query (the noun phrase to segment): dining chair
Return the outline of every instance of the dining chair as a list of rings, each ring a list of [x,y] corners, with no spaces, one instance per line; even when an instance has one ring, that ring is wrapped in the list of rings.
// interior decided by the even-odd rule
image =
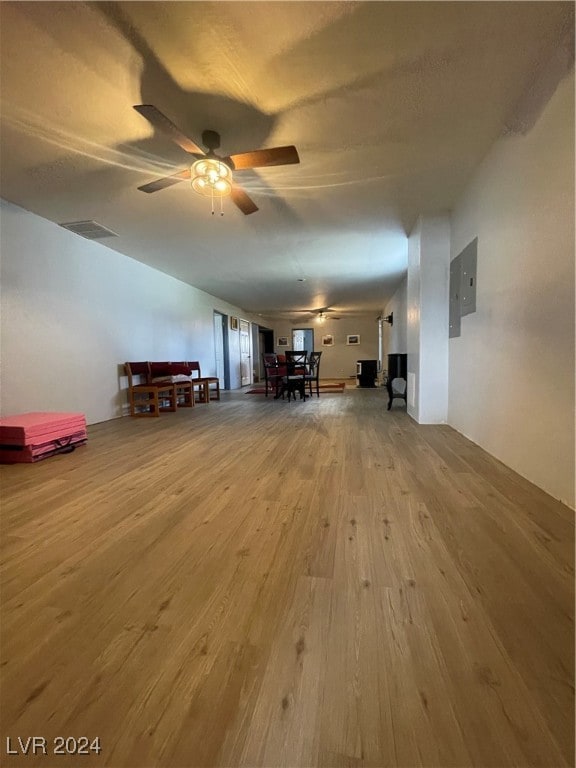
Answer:
[[[323,351],[318,352],[311,352],[308,360],[306,377],[306,381],[308,384],[310,396],[313,396],[312,386],[314,382],[315,384],[317,397],[319,397],[319,377],[320,359]]]
[[[265,396],[268,397],[269,391],[274,391],[275,395],[277,395],[281,381],[281,376],[278,361],[278,356],[274,353],[262,353],[262,357],[264,370],[265,386]]]
[[[286,374],[283,378],[283,389],[287,392],[289,402],[292,395],[296,400],[296,392],[298,392],[302,400],[306,399],[307,351],[286,351],[285,355],[286,359]]]

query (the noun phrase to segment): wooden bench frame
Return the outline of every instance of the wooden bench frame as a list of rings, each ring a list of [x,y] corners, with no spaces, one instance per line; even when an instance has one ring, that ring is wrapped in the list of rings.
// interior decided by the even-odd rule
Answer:
[[[177,365],[184,365],[189,367],[191,374],[191,380],[194,392],[198,391],[198,403],[203,403],[207,404],[212,400],[220,400],[220,382],[218,377],[214,376],[202,377],[199,361],[193,361],[191,362],[174,363]],[[198,374],[196,377],[194,373]]]
[[[177,411],[177,396],[176,387],[173,383],[157,384],[149,384],[149,362],[145,362],[125,362],[125,371],[128,378],[128,394],[131,416],[147,416],[158,417],[161,411]],[[137,376],[146,378],[146,383],[134,383]],[[162,401],[168,401],[168,406],[162,405]]]
[[[152,362],[148,361],[148,369],[149,367],[147,379],[148,383],[154,386],[169,384],[173,384],[175,388],[177,404],[178,407],[193,407],[195,403],[192,383],[189,379],[184,381],[174,381],[172,377],[173,373],[171,370],[172,363],[167,361],[165,362]]]
[[[202,376],[199,362],[126,362],[124,366],[128,381],[128,396],[131,416],[159,416],[161,411],[176,411],[178,407],[194,407],[196,402],[208,404],[212,400],[220,400],[220,382],[217,376]],[[173,381],[171,367],[185,367],[189,372],[189,380]],[[198,399],[195,398],[198,391]],[[140,381],[135,381],[139,377]]]

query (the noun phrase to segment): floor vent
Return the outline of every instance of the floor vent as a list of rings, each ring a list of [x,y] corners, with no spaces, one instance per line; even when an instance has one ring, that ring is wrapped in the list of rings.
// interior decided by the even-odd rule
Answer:
[[[94,221],[76,221],[78,222],[61,223],[60,226],[89,240],[96,240],[111,237],[118,237],[117,233],[110,230]]]

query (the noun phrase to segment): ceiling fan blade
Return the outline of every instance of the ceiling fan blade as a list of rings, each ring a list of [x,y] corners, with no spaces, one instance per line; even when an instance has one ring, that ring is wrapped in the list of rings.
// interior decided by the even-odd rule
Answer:
[[[232,186],[231,196],[233,201],[246,216],[259,210],[254,202],[247,194],[244,190],[237,186]]]
[[[201,148],[185,135],[162,113],[152,105],[134,105],[134,109],[144,117],[156,128],[168,136],[177,144],[188,153],[196,155],[204,156],[205,152]]]
[[[156,192],[184,180],[190,179],[191,175],[191,169],[185,169],[181,171],[166,177],[161,178],[154,181],[138,187],[139,190],[148,193]]]
[[[231,162],[233,170],[238,170],[292,164],[296,164],[300,162],[297,150],[295,146],[276,147],[231,155],[224,161]]]
[[[313,314],[317,315],[324,314],[331,312],[338,311],[328,307],[321,308],[314,308],[295,310],[290,311],[296,312]]]

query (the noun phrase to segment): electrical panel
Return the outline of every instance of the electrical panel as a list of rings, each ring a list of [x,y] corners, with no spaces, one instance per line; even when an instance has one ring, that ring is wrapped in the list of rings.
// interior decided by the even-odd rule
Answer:
[[[450,264],[449,305],[449,338],[461,336],[461,318],[476,311],[477,246],[479,238],[474,238]]]
[[[460,253],[461,265],[460,309],[460,315],[463,316],[470,314],[476,311],[476,283],[477,261],[477,250],[478,238],[476,238]]]
[[[449,304],[449,338],[457,337],[461,336],[460,307],[461,273],[462,260],[459,254],[450,264]]]

